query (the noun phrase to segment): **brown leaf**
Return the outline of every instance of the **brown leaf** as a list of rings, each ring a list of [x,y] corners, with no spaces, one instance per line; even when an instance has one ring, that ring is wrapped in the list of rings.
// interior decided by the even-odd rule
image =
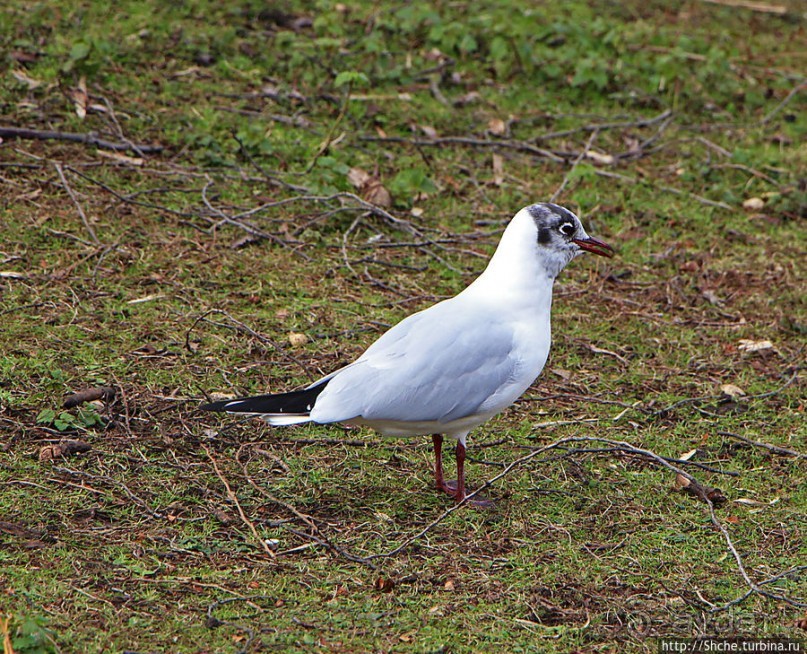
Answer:
[[[374,583],[374,588],[379,591],[384,592],[390,592],[394,589],[395,585],[394,581],[388,578],[384,578],[383,576],[379,576]]]
[[[738,350],[745,351],[750,353],[774,348],[770,340],[761,340],[757,341],[750,339],[740,339],[738,342]]]
[[[392,198],[390,193],[383,185],[379,178],[358,167],[350,168],[347,178],[349,182],[357,189],[364,199],[373,204],[380,207],[388,207],[392,206]]]
[[[733,384],[725,384],[720,387],[721,392],[728,397],[735,399],[746,395],[746,392],[741,388]]]
[[[356,188],[361,189],[373,178],[367,171],[357,167],[354,167],[349,170],[347,177],[348,181]]]
[[[367,188],[363,195],[366,200],[377,206],[384,208],[388,208],[392,206],[392,198],[390,192],[378,180],[374,180]]]
[[[86,79],[83,75],[79,81],[77,88],[70,90],[70,96],[74,103],[77,116],[82,120],[86,117],[86,113],[88,98],[86,87]]]
[[[307,335],[300,333],[291,332],[288,336],[288,339],[291,345],[296,347],[301,346],[307,343],[308,339]]]
[[[19,82],[25,85],[30,89],[34,89],[41,86],[42,82],[31,77],[23,70],[16,70],[11,73],[14,78]]]
[[[492,154],[493,182],[495,186],[501,186],[504,180],[503,163],[503,156],[496,154]]]
[[[58,458],[71,456],[75,454],[86,452],[92,449],[88,443],[78,440],[70,440],[66,439],[57,444],[51,444],[43,446],[40,451],[39,456],[39,461],[49,461]]]
[[[488,131],[494,135],[501,136],[505,134],[507,130],[506,123],[502,120],[498,118],[492,118],[488,123]]]
[[[419,125],[420,130],[424,133],[427,137],[432,139],[437,138],[437,132],[433,126],[425,125]]]

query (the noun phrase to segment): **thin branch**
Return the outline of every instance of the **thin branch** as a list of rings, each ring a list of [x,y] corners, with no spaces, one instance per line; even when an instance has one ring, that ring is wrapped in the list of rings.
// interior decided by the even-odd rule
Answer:
[[[539,141],[544,141],[556,138],[570,136],[581,131],[591,131],[598,132],[613,129],[622,129],[634,127],[643,127],[650,126],[670,118],[674,113],[669,109],[656,116],[648,119],[642,119],[634,121],[627,121],[608,123],[594,123],[566,130],[548,133],[535,137]]]
[[[381,137],[369,135],[364,135],[359,138],[364,141],[398,143],[402,143],[418,147],[439,147],[452,144],[468,146],[509,150],[524,152],[559,163],[565,162],[568,158],[551,151],[538,147],[526,142],[506,140],[489,140],[467,137],[443,137],[431,139],[424,139],[397,137]]]
[[[64,174],[61,164],[54,162],[54,166],[60,178],[63,187],[67,192],[76,207],[84,225],[92,240],[96,245],[100,245],[100,242],[81,205],[75,195]]]
[[[714,201],[691,192],[667,186],[662,186],[653,184],[653,188],[659,190],[677,195],[689,197],[703,204],[727,210],[733,210],[733,207],[723,202]],[[595,168],[594,171],[597,175],[622,181],[631,184],[643,184],[645,180],[642,180],[613,172]]]
[[[165,148],[161,146],[137,145],[130,143],[120,143],[107,141],[100,138],[94,133],[80,134],[49,130],[39,130],[4,126],[0,126],[0,138],[11,139],[42,140],[59,140],[79,143],[113,151],[125,151],[130,150],[139,154],[160,152]]]
[[[228,499],[234,503],[241,518],[244,523],[251,531],[255,539],[260,545],[264,551],[271,559],[275,559],[276,555],[272,550],[264,539],[260,537],[254,524],[246,515],[239,501],[237,496],[232,490],[228,481],[221,471],[216,461],[206,446],[202,445],[205,452],[210,460],[217,475],[225,487]]]
[[[729,437],[738,440],[747,444],[766,449],[776,454],[784,456],[794,456],[794,457],[807,459],[807,454],[806,454],[793,450],[750,439],[746,437],[730,432],[724,431],[718,431],[718,435]]]
[[[711,522],[721,534],[735,561],[738,570],[749,589],[742,597],[732,601],[726,607],[740,602],[754,593],[777,601],[781,601],[796,607],[805,607],[807,603],[765,590],[762,583],[757,583],[751,578],[746,570],[743,558],[738,551],[729,532],[717,516],[714,505],[704,486],[685,470],[671,463],[663,457],[650,450],[637,447],[626,442],[606,438],[578,436],[562,438],[550,444],[540,447],[511,463],[500,473],[484,483],[480,488],[470,494],[461,502],[449,508],[429,524],[393,550],[368,557],[370,559],[391,557],[397,555],[412,543],[425,535],[454,512],[458,510],[476,495],[530,460],[553,449],[558,449],[569,443],[582,442],[594,442],[607,444],[621,451],[642,456],[654,462],[690,482],[692,490],[708,507]],[[724,607],[716,607],[715,611]]]
[[[803,90],[807,88],[807,81],[803,81],[792,89],[784,99],[760,121],[763,126],[772,120],[795,96]]]
[[[552,195],[549,201],[553,204],[556,199],[562,192],[565,188],[575,170],[580,162],[587,154],[598,134],[598,130],[593,130],[584,148],[575,159],[572,165],[564,177],[560,185]]]

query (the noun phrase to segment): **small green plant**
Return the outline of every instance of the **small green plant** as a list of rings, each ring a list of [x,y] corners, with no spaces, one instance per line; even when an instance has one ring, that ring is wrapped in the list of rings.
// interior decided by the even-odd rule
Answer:
[[[51,654],[56,652],[55,642],[47,626],[47,619],[41,616],[10,616],[12,617],[0,620],[0,626],[10,640],[11,649],[5,649],[19,654]]]
[[[38,424],[42,424],[49,425],[60,431],[68,431],[78,429],[87,429],[96,426],[100,426],[104,424],[103,418],[92,408],[81,408],[74,415],[68,411],[62,411],[58,413],[52,409],[43,409],[38,415],[36,420]]]
[[[421,168],[402,169],[390,183],[390,190],[395,197],[408,200],[421,193],[433,193],[438,190],[435,184],[428,176],[425,170]]]

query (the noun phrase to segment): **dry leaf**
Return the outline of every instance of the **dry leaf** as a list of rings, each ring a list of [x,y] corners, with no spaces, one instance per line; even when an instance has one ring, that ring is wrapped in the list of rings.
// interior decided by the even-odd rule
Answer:
[[[130,300],[126,302],[126,304],[133,305],[148,302],[165,297],[163,294],[152,294],[139,298]]]
[[[768,506],[767,502],[760,501],[748,498],[741,498],[734,500],[737,503],[749,506]]]
[[[417,218],[421,217],[424,213],[424,209],[420,207],[414,207],[410,210],[410,214],[414,217]]]
[[[455,585],[453,581],[451,580],[447,580],[444,585],[444,589],[447,591],[454,591],[455,589]]]
[[[374,581],[374,589],[384,592],[388,592],[392,591],[395,586],[394,580],[380,576]]]
[[[427,137],[432,139],[437,138],[437,133],[434,127],[426,125],[419,125],[420,130],[424,133]]]
[[[102,157],[121,163],[134,166],[142,166],[144,163],[144,159],[139,157],[132,157],[113,151],[99,150],[95,153]]]
[[[501,186],[504,180],[503,165],[503,156],[496,154],[492,154],[493,182],[495,186]]]
[[[41,86],[42,82],[31,77],[27,75],[25,71],[21,70],[12,71],[12,76],[18,81],[26,85],[30,89],[36,89],[37,87]]]
[[[474,103],[480,101],[482,97],[480,93],[476,91],[472,91],[468,93],[455,100],[453,104],[456,106],[460,107]]]
[[[679,457],[679,460],[684,461],[688,461],[696,454],[698,450],[697,449],[693,449],[683,454]]]
[[[39,456],[39,461],[48,461],[62,457],[67,457],[72,455],[89,451],[91,447],[88,443],[78,440],[70,440],[66,439],[56,444],[51,444],[43,446],[40,451]]]
[[[720,306],[724,303],[717,295],[714,291],[708,290],[702,291],[702,296],[711,304],[716,306]]]
[[[365,199],[369,202],[379,207],[388,208],[392,206],[392,198],[390,192],[383,186],[379,180],[373,178],[372,182],[368,184],[366,189],[363,194]]]
[[[348,181],[356,188],[360,189],[366,185],[372,178],[371,175],[361,168],[355,167],[349,170],[347,177]]]
[[[291,345],[295,347],[302,346],[308,342],[308,338],[305,334],[292,332],[288,334],[288,339]]]
[[[86,85],[86,79],[83,75],[79,81],[77,88],[72,90],[70,94],[75,106],[75,110],[78,117],[83,120],[86,116],[86,112],[88,100]]]
[[[738,349],[742,351],[751,352],[761,351],[774,348],[772,342],[768,340],[761,340],[757,341],[749,339],[740,339],[738,342]]]
[[[559,377],[565,381],[571,380],[572,374],[569,370],[559,368],[551,368],[551,372]]]
[[[753,197],[745,200],[742,204],[743,208],[748,210],[757,211],[761,210],[765,205],[765,203],[763,199],[757,197]]]
[[[723,394],[732,398],[737,398],[746,395],[746,392],[741,388],[733,384],[725,384],[721,385],[720,389]]]
[[[498,118],[492,118],[488,123],[488,128],[489,132],[495,135],[500,136],[504,135],[507,131],[506,127],[506,123],[502,120]]]
[[[350,168],[347,176],[348,180],[360,193],[364,199],[373,204],[380,207],[388,207],[392,206],[392,198],[390,192],[384,187],[379,178],[358,167]]]
[[[609,165],[614,163],[615,159],[612,155],[603,153],[599,153],[595,151],[590,150],[586,152],[586,157],[598,163]]]

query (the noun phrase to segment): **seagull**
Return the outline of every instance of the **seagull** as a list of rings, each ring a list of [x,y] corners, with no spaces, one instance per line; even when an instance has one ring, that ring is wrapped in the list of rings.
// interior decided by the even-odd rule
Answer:
[[[508,224],[484,272],[459,294],[405,318],[382,335],[352,363],[325,376],[301,390],[214,402],[203,405],[202,410],[260,416],[271,425],[344,423],[369,427],[388,437],[411,437],[431,434],[435,458],[434,478],[437,489],[453,496],[457,503],[466,499],[464,466],[468,433],[514,403],[539,376],[547,360],[551,342],[550,318],[554,280],[566,265],[584,251],[609,257],[615,253],[612,247],[588,235],[575,213],[553,203],[537,203],[521,209]],[[444,437],[456,440],[457,483],[444,480],[442,450]]]

